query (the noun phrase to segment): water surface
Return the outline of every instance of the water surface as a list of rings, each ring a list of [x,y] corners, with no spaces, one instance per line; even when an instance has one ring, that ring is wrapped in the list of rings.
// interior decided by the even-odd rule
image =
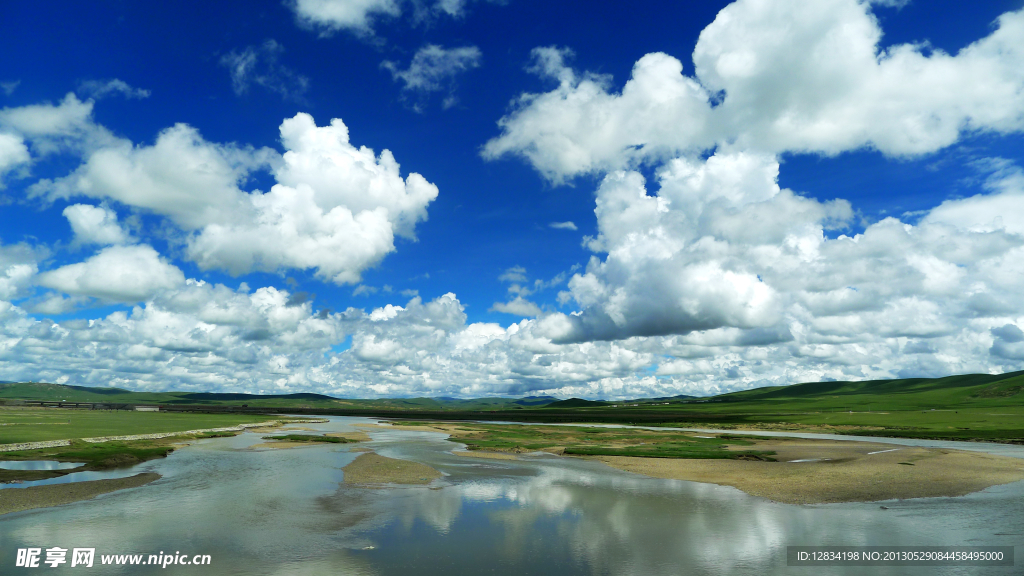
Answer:
[[[784,505],[753,497],[730,487],[644,477],[617,471],[596,462],[542,455],[511,461],[460,457],[449,452],[459,445],[446,441],[443,434],[384,428],[371,432],[371,445],[380,455],[419,461],[435,467],[446,476],[427,487],[372,489],[344,485],[342,467],[358,456],[351,445],[317,445],[284,450],[247,450],[263,440],[258,433],[208,440],[130,469],[129,473],[156,471],[164,477],[148,485],[61,507],[0,516],[0,572],[7,574],[19,547],[95,547],[98,554],[157,553],[211,554],[214,563],[207,567],[95,566],[92,574],[362,575],[459,574],[616,575],[919,575],[1019,575],[1021,566],[1004,568],[786,567],[785,558],[788,545],[1013,545],[1024,551],[1024,482],[995,487],[966,497],[904,500],[871,503]],[[369,419],[333,418],[326,424],[304,426],[324,431],[341,431]],[[46,573],[79,573],[66,565]]]

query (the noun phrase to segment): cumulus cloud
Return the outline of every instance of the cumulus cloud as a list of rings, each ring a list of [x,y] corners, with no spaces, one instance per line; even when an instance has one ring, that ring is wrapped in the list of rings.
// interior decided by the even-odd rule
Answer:
[[[117,140],[108,130],[94,122],[92,114],[94,104],[92,100],[81,101],[72,93],[68,93],[58,105],[47,103],[0,109],[0,133],[12,134],[27,142],[32,153],[37,156],[44,156],[61,152],[83,153],[112,143]]]
[[[3,180],[4,176],[18,167],[27,164],[30,160],[29,152],[22,138],[12,134],[0,133],[0,189],[4,186]]]
[[[978,232],[1003,230],[1024,236],[1024,170],[1015,164],[1005,159],[991,159],[987,164],[991,172],[985,183],[988,193],[975,195],[967,198],[946,201],[929,212],[922,220],[927,223],[945,223]]]
[[[438,195],[437,187],[415,172],[402,179],[398,164],[388,149],[377,155],[369,148],[352,146],[346,125],[339,118],[320,128],[308,114],[300,113],[280,124],[281,141],[287,151],[282,155],[272,149],[208,142],[193,128],[182,123],[161,132],[152,146],[137,146],[124,139],[95,151],[70,176],[34,185],[34,192],[52,200],[82,196],[114,201],[170,218],[185,234],[186,254],[203,269],[221,269],[237,275],[256,270],[275,272],[293,268],[314,270],[318,277],[341,284],[359,282],[361,272],[394,250],[395,236],[415,241],[415,225],[427,218],[426,206]],[[241,187],[255,171],[270,171],[277,182],[268,192],[244,191]]]
[[[275,271],[286,268],[315,269],[318,277],[338,283],[358,283],[363,270],[375,264],[394,249],[394,236],[415,240],[414,226],[427,218],[426,207],[437,196],[438,188],[417,173],[401,178],[398,165],[390,151],[384,149],[378,157],[367,147],[356,148],[350,144],[348,130],[340,119],[333,120],[329,126],[317,127],[309,114],[299,114],[281,124],[282,141],[287,151],[274,173],[278,183],[266,194],[249,194],[251,219],[211,223],[189,242],[188,253],[203,269],[220,268],[237,275],[253,270]]]
[[[926,55],[920,45],[898,45],[882,50],[878,47],[882,32],[867,3],[854,0],[826,0],[809,7],[792,3],[741,0],[726,7],[701,34],[693,54],[695,76],[685,76],[680,60],[658,52],[641,57],[620,93],[613,90],[610,77],[576,72],[565,64],[566,51],[549,47],[534,50],[534,70],[559,82],[555,91],[522,95],[514,102],[515,110],[499,122],[503,133],[486,144],[483,154],[490,159],[509,154],[522,155],[550,180],[558,182],[582,173],[610,170],[721,146],[775,153],[786,151],[830,154],[866,146],[897,157],[929,153],[954,143],[963,132],[1009,133],[1024,128],[1024,104],[1018,96],[1024,84],[1024,75],[1019,66],[1024,37],[1024,10],[1000,15],[992,34],[951,55],[935,49]]]
[[[223,56],[219,62],[229,70],[234,92],[238,95],[246,95],[250,86],[254,84],[276,93],[287,100],[303,101],[309,86],[308,78],[297,73],[280,63],[280,57],[285,48],[273,39],[269,39],[259,46],[250,46],[240,51],[234,50]]]
[[[22,243],[11,245],[5,245],[0,241],[0,301],[10,301],[27,295],[33,278],[38,270],[38,263],[46,254],[44,250]]]
[[[205,141],[196,129],[184,124],[178,124],[161,132],[152,146],[137,146],[124,139],[93,152],[73,174],[52,182],[45,182],[35,187],[35,194],[44,194],[51,199],[79,196],[115,200],[129,206],[145,209],[169,217],[185,229],[194,229],[213,222],[221,222],[252,213],[245,193],[238,188],[252,171],[267,167],[278,160],[277,153],[267,148],[257,149],[229,144],[222,145]]]
[[[186,281],[180,269],[166,261],[149,245],[132,246],[110,246],[83,262],[69,265],[39,274],[37,278],[37,284],[68,294],[91,297],[109,301],[131,303],[148,300],[163,291],[175,288]]]
[[[290,4],[300,25],[318,30],[323,34],[328,34],[343,30],[363,35],[373,34],[373,26],[376,20],[398,17],[401,13],[400,2],[393,0],[295,0]]]
[[[537,304],[526,299],[522,295],[518,295],[508,302],[503,303],[501,302],[494,303],[490,310],[524,317],[535,317],[541,315],[543,312]]]
[[[375,26],[386,21],[393,20],[401,16],[407,3],[412,5],[411,18],[413,24],[429,23],[441,15],[454,18],[461,18],[465,16],[468,5],[474,0],[437,0],[433,2],[417,0],[293,0],[288,3],[295,13],[300,26],[317,30],[323,35],[329,35],[341,31],[346,31],[364,37],[371,37],[375,35]],[[492,3],[504,4],[506,0],[487,0]]]
[[[90,98],[98,100],[114,94],[118,94],[128,99],[141,99],[148,98],[151,94],[149,90],[135,88],[123,81],[117,78],[105,81],[97,80],[91,80],[80,83],[79,90]]]
[[[549,223],[549,227],[555,229],[561,229],[566,230],[577,231],[578,229],[575,223],[571,221],[567,221],[565,222],[553,222]]]
[[[455,92],[455,78],[466,71],[480,66],[482,54],[477,47],[471,46],[448,49],[429,43],[418,50],[407,68],[403,70],[394,61],[384,61],[381,66],[390,71],[394,80],[404,82],[403,91],[419,94],[423,96],[432,92],[443,91],[448,92],[442,105],[446,108],[453,106],[458,102]]]
[[[129,240],[129,236],[118,222],[116,212],[105,207],[82,204],[75,204],[65,208],[63,214],[70,224],[75,236],[75,242],[79,244],[123,244]]]

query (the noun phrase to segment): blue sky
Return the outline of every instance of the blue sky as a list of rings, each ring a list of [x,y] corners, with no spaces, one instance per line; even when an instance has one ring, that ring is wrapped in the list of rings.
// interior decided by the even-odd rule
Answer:
[[[1021,2],[784,1],[601,3],[465,0],[307,0],[288,2],[4,4],[0,12],[0,168],[0,378],[154,390],[311,391],[346,396],[537,394],[612,398],[724,391],[804,381],[999,372],[1024,369],[1024,173],[1024,14]]]

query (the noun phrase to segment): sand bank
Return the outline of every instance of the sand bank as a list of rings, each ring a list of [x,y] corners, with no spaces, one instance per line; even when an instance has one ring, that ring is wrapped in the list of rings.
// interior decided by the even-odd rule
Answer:
[[[125,478],[99,480],[18,488],[9,488],[0,490],[0,515],[15,512],[32,509],[56,506],[89,499],[101,494],[144,485],[160,478],[160,474],[149,472]]]
[[[372,440],[366,432],[360,431],[353,431],[351,432],[337,432],[324,434],[325,436],[341,438],[358,442],[363,442]]]
[[[430,466],[415,462],[384,457],[374,453],[365,453],[343,468],[344,474],[344,483],[349,484],[427,484],[443,475]]]
[[[735,447],[735,449],[775,450],[777,462],[730,460],[693,460],[600,456],[595,458],[615,468],[648,476],[733,486],[749,494],[788,504],[828,503],[912,498],[961,496],[996,485],[1024,480],[1024,460],[965,451],[898,446],[864,442],[792,439],[757,440],[755,446]]]

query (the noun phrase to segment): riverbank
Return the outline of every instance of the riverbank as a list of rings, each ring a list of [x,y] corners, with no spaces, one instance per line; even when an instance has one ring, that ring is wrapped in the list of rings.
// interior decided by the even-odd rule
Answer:
[[[51,507],[91,499],[99,495],[144,485],[161,478],[160,474],[149,472],[125,478],[109,479],[38,486],[23,488],[9,488],[0,490],[0,515],[32,509]]]
[[[757,449],[775,451],[778,462],[767,462],[736,460],[687,460],[598,456],[594,458],[614,468],[653,477],[711,483],[735,487],[749,494],[788,504],[809,504],[876,501],[896,499],[962,496],[994,486],[1024,480],[1024,460],[972,452],[912,447],[895,448],[891,445],[862,442],[785,439],[754,441]]]
[[[446,432],[450,440],[467,444],[471,450],[454,454],[484,458],[508,459],[532,451],[543,451],[566,457],[572,456],[598,460],[616,469],[654,477],[733,486],[749,494],[788,504],[810,504],[916,498],[961,496],[997,485],[1024,480],[1024,459],[949,449],[916,447],[861,441],[746,436],[740,437],[731,434],[576,426],[554,427],[548,426],[418,422],[400,428]]]

